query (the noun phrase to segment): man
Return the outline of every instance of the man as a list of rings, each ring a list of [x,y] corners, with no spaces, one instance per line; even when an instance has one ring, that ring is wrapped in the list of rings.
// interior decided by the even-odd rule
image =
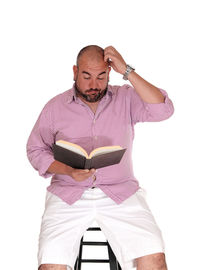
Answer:
[[[129,67],[120,54],[114,47],[110,46],[104,49],[95,45],[90,45],[82,49],[77,56],[77,63],[73,66],[74,82],[73,88],[51,99],[44,107],[30,135],[27,145],[27,155],[34,168],[38,170],[40,175],[46,178],[52,176],[51,184],[47,189],[45,212],[43,216],[39,241],[38,264],[40,270],[64,270],[73,268],[78,252],[80,239],[92,222],[96,220],[107,238],[123,270],[129,270],[136,266],[138,270],[167,270],[165,259],[164,245],[161,233],[145,200],[144,190],[140,188],[138,182],[133,173],[132,162],[132,143],[134,136],[134,126],[137,122],[166,120],[174,113],[173,105],[165,90],[156,87],[146,81],[135,72],[133,68]],[[119,145],[127,149],[120,163],[99,169],[83,170],[73,168],[55,160],[52,153],[52,144],[60,138],[80,145],[89,153],[95,148],[108,145]],[[111,68],[123,75],[123,79],[128,79],[132,86],[125,84],[121,86],[112,86],[108,84]]]

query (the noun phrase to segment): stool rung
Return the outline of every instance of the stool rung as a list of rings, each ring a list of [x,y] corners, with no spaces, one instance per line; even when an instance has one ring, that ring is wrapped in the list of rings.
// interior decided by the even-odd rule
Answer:
[[[97,241],[83,241],[84,237],[83,235],[80,242],[79,252],[79,256],[78,254],[74,267],[74,270],[81,270],[81,263],[109,263],[110,267],[110,270],[121,270],[121,267],[119,263],[116,258],[116,257],[111,248],[108,241],[101,242]],[[107,259],[82,259],[82,255],[83,247],[84,246],[86,245],[101,246],[107,246],[109,258]],[[86,230],[89,231],[101,231],[101,228],[99,227],[90,227]]]
[[[108,260],[104,259],[81,259],[81,262],[88,263],[86,262],[91,263],[97,262],[104,263],[109,263],[109,260],[107,259]]]
[[[102,230],[98,227],[91,227],[86,230],[88,231],[100,231]]]
[[[102,242],[88,241],[84,241],[80,244],[85,245],[89,245],[104,246],[108,246],[108,243],[106,242]]]

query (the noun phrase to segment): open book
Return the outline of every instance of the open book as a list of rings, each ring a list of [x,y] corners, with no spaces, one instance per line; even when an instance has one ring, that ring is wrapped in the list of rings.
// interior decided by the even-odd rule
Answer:
[[[83,169],[88,169],[95,168],[95,169],[117,164],[121,161],[123,155],[126,150],[126,148],[122,148],[121,146],[108,146],[100,147],[95,149],[88,155],[86,151],[80,146],[76,144],[66,141],[62,140],[58,140],[54,145],[53,143],[53,151],[55,160],[62,162],[74,168]]]

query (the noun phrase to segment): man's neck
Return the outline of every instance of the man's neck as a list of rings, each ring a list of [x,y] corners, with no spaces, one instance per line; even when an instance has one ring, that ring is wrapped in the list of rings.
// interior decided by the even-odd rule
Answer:
[[[99,102],[100,101],[94,102],[88,102],[83,98],[80,96],[79,97],[82,101],[88,105],[95,115],[95,111],[96,112]]]

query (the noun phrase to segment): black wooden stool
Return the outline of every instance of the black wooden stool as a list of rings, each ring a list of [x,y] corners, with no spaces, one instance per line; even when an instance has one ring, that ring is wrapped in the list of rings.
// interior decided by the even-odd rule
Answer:
[[[74,267],[74,270],[81,270],[81,263],[97,263],[95,262],[102,263],[109,263],[110,265],[110,270],[121,270],[121,267],[119,263],[116,258],[116,257],[111,248],[108,242],[109,241],[103,242],[87,241],[83,241],[84,235],[81,239],[79,252],[79,256],[78,254]],[[108,250],[109,259],[82,259],[82,253],[83,245],[103,246],[107,246]],[[98,227],[91,227],[86,230],[88,231],[100,231],[102,230]]]

